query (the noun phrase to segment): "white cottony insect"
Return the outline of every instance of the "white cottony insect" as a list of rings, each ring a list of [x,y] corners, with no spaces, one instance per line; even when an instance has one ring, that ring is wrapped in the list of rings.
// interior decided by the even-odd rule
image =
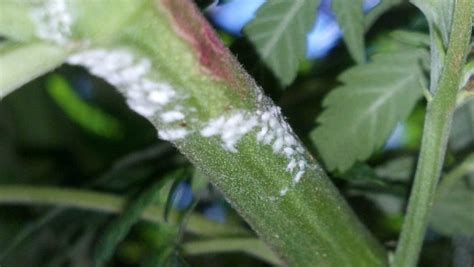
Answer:
[[[184,129],[179,129],[181,128],[177,129],[169,129],[159,130],[158,133],[159,137],[164,140],[168,141],[172,141],[184,138],[188,133],[188,131]]]
[[[130,108],[139,114],[151,120],[158,117],[166,127],[158,131],[159,138],[170,141],[178,140],[186,137],[190,132],[184,128],[168,127],[168,124],[172,124],[178,121],[185,119],[186,115],[183,109],[175,103],[177,99],[177,93],[168,83],[157,81],[150,77],[151,61],[146,58],[133,56],[135,55],[126,49],[116,49],[112,50],[100,49],[93,49],[70,56],[68,60],[69,64],[81,65],[89,69],[91,73],[97,75],[116,87],[123,93]]]
[[[71,29],[73,22],[73,18],[68,9],[67,2],[66,0],[45,0],[40,2],[40,5],[32,10],[31,15],[32,20],[35,22],[36,28],[36,33],[37,37],[43,40],[50,41],[60,45],[66,45],[70,41],[71,33]]]
[[[200,134],[205,137],[219,136],[222,142],[222,147],[226,150],[232,153],[238,153],[237,145],[244,136],[254,130],[256,141],[265,145],[269,145],[274,153],[286,157],[289,162],[284,170],[292,174],[292,182],[290,186],[286,187],[280,191],[279,195],[284,196],[293,185],[298,183],[304,175],[308,164],[305,159],[304,150],[297,141],[288,125],[283,118],[278,107],[273,106],[261,111],[252,112],[246,111],[238,111],[229,115],[223,115],[210,121],[201,129]]]
[[[179,111],[175,110],[171,111],[170,111],[162,113],[160,116],[163,122],[167,123],[176,121],[181,120],[185,118],[185,115]]]

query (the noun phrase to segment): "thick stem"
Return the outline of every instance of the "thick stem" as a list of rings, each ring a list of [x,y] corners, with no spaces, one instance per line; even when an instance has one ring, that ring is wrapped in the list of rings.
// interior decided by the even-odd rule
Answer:
[[[124,1],[91,1],[69,0],[65,6],[70,12],[71,28],[47,37],[80,44],[81,50],[67,59],[69,63],[83,66],[116,87],[125,97],[131,108],[148,119],[157,128],[159,137],[173,142],[212,182],[267,244],[273,248],[285,263],[294,266],[386,266],[387,262],[384,250],[355,215],[319,165],[303,146],[284,119],[279,110],[248,75],[224,45],[191,0],[158,0]],[[66,25],[60,21],[42,21],[41,27],[54,30]],[[89,21],[100,21],[99,25]]]
[[[23,186],[0,186],[0,204],[10,204],[19,205],[23,204],[38,205],[51,205],[55,206],[82,209],[105,213],[120,213],[126,204],[126,199],[105,193],[101,193],[85,190],[68,189],[53,187]],[[204,236],[218,236],[222,235],[227,236],[250,236],[248,231],[239,227],[221,224],[208,220],[196,214],[192,214],[189,218],[186,229],[192,233]],[[141,217],[144,220],[156,223],[166,223],[163,218],[164,209],[157,206],[149,206],[143,213]],[[169,217],[168,223],[175,223],[179,220],[180,214],[171,210]]]
[[[471,26],[472,20],[472,0],[458,0],[456,4],[451,35],[440,83],[432,102],[428,106],[425,122],[422,144],[416,173],[405,220],[402,229],[400,240],[396,252],[393,266],[400,267],[408,267],[416,265],[422,245],[428,222],[429,214],[432,206],[443,164],[453,115],[456,105],[456,101],[470,36],[472,30]]]

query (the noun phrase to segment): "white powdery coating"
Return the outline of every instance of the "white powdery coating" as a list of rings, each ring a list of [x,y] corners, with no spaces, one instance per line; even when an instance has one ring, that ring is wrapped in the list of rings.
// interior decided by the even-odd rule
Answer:
[[[175,110],[171,111],[170,111],[162,113],[160,116],[163,122],[168,123],[184,119],[185,117],[185,115],[179,111]]]
[[[174,105],[172,110],[165,110],[178,99],[176,91],[169,84],[152,80],[148,77],[151,69],[151,61],[145,58],[136,58],[130,51],[123,49],[110,50],[100,49],[94,49],[75,54],[68,58],[68,64],[85,66],[92,74],[102,78],[112,85],[118,88],[126,98],[126,102],[130,108],[139,114],[151,120],[161,111],[160,118],[163,124],[169,124],[185,118],[185,114],[180,111],[181,107]],[[171,141],[182,139],[190,133],[185,129],[179,128],[168,128],[157,131],[160,139]]]
[[[93,74],[104,79],[111,84],[120,89],[126,97],[126,101],[129,107],[141,115],[148,118],[152,117],[157,111],[159,111],[175,97],[176,93],[169,84],[151,80],[147,78],[151,68],[151,62],[146,58],[137,59],[129,52],[125,50],[115,50],[96,49],[82,52],[69,57],[68,63],[75,65],[81,65],[86,67]]]
[[[31,16],[36,25],[36,34],[38,38],[54,42],[61,45],[67,44],[71,35],[71,30],[73,19],[68,9],[66,0],[46,0],[40,1],[40,5],[31,12]]]
[[[303,176],[308,166],[306,159],[304,154],[305,150],[297,140],[288,123],[284,120],[279,107],[273,106],[263,111],[257,111],[256,113],[258,117],[260,130],[257,134],[257,141],[271,146],[274,153],[277,154],[283,155],[288,159],[289,163],[287,164],[286,171],[293,174],[293,184],[297,184]],[[280,191],[280,196],[284,196],[288,191],[288,187]]]
[[[236,145],[241,138],[255,127],[256,127],[258,123],[256,117],[246,113],[247,112],[237,112],[237,113],[228,118],[226,118],[223,116],[209,122],[206,127],[201,130],[201,135],[205,137],[209,137],[219,135],[223,142],[223,148],[228,151],[233,152],[237,152]]]
[[[158,132],[158,136],[162,139],[168,141],[172,141],[184,138],[188,133],[188,131],[184,129],[180,128],[175,128],[177,129],[169,129],[159,130]]]
[[[284,119],[282,115],[279,107],[273,106],[264,110],[259,110],[253,113],[246,111],[239,111],[229,116],[221,116],[208,122],[205,127],[201,129],[200,134],[205,137],[220,136],[223,148],[228,151],[234,153],[238,152],[236,146],[241,139],[255,128],[256,130],[256,138],[258,142],[270,146],[275,154],[286,156],[289,162],[285,170],[293,175],[293,184],[298,183],[303,176],[308,166],[304,153],[305,151]],[[280,196],[284,196],[290,188],[286,187],[280,191]]]

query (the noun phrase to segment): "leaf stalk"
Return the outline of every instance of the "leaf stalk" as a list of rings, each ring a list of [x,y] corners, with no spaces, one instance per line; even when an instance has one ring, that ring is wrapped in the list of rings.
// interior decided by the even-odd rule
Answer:
[[[454,19],[450,39],[439,86],[432,100],[428,105],[421,147],[417,169],[401,234],[394,258],[393,267],[406,267],[415,266],[418,260],[428,223],[429,215],[433,203],[437,185],[442,169],[454,111],[456,107],[459,86],[461,82],[463,68],[468,49],[472,28],[472,11],[473,4],[472,0],[457,0],[455,8]]]

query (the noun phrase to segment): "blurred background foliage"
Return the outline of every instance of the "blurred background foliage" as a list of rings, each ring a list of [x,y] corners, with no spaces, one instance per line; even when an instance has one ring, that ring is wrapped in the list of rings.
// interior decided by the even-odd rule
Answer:
[[[239,240],[253,236],[238,215],[207,181],[207,177],[195,171],[188,161],[169,144],[157,139],[155,130],[147,121],[128,109],[120,95],[107,83],[90,75],[84,69],[64,65],[57,70],[26,85],[0,102],[0,187],[7,185],[53,186],[89,190],[116,195],[126,200],[125,212],[120,216],[85,210],[48,206],[0,205],[0,265],[4,267],[39,266],[90,266],[107,261],[108,266],[269,266],[272,260],[251,253],[261,244],[237,242],[234,249],[231,241],[219,244],[219,240]],[[302,64],[296,80],[284,89],[262,62],[247,38],[241,34],[242,27],[251,19],[253,12],[265,1],[220,1],[219,5],[203,0],[197,2],[217,28],[222,38],[246,69],[282,109],[293,128],[316,156],[317,152],[308,135],[314,127],[324,96],[337,85],[336,76],[353,63],[341,39],[341,33],[329,8],[329,1],[324,1],[314,29],[308,36],[308,59]],[[360,217],[388,249],[393,249],[401,227],[404,207],[415,166],[422,130],[425,104],[420,102],[407,121],[399,125],[383,149],[366,162],[360,162],[345,173],[330,173],[331,177]],[[472,266],[474,251],[473,211],[474,159],[469,156],[474,149],[474,105],[472,101],[457,111],[446,166],[446,175],[452,182],[442,183],[443,192],[439,193],[440,204],[434,210],[432,224],[427,235],[420,266]],[[365,36],[369,52],[392,49],[393,30],[408,30],[427,33],[428,27],[421,13],[408,3],[402,3],[383,15]],[[188,230],[189,216],[203,216],[210,222],[227,225],[241,229],[233,233],[218,233],[207,236]],[[149,206],[161,207],[159,224],[139,219],[141,213]],[[367,1],[367,9],[373,6],[378,1]],[[171,211],[178,219],[168,220]]]

